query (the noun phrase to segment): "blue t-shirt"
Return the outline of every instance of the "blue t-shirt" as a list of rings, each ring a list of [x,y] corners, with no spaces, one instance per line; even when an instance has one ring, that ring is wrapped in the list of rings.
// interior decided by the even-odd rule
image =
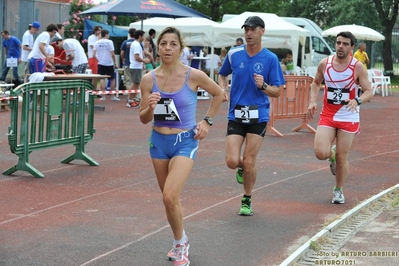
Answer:
[[[269,98],[263,91],[259,90],[254,80],[254,73],[264,76],[264,80],[268,85],[279,86],[285,84],[284,76],[281,69],[279,61],[276,55],[264,47],[259,53],[252,57],[249,56],[246,50],[246,45],[243,45],[230,49],[222,66],[219,71],[219,74],[226,77],[230,74],[232,74],[230,93],[230,99],[228,119],[233,121],[236,120],[238,113],[236,110],[244,110],[237,107],[242,106],[251,106],[258,109],[258,123],[269,121],[269,117],[270,103]]]
[[[21,43],[16,37],[12,36],[10,36],[10,37],[8,40],[4,39],[3,42],[3,47],[6,48],[7,48],[7,58],[20,58],[21,54]]]
[[[125,51],[124,56],[124,62],[123,66],[129,66],[130,64],[130,60],[129,56],[130,52],[130,47],[132,43],[134,40],[134,38],[130,38],[132,39],[128,39],[123,42],[120,49],[121,50]]]

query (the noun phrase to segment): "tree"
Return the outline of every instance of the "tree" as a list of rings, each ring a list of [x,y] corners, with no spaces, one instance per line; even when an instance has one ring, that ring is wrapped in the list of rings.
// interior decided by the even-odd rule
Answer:
[[[217,22],[222,20],[224,14],[240,14],[246,11],[257,12],[261,12],[276,13],[278,10],[279,4],[282,0],[257,0],[247,1],[244,5],[242,0],[179,0],[178,2],[182,4],[198,11],[204,14],[209,16],[212,20]]]
[[[65,28],[64,34],[66,38],[73,38],[79,40],[82,44],[86,44],[88,40],[84,40],[84,20],[87,18],[92,19],[96,21],[100,21],[100,16],[92,16],[94,17],[80,15],[80,13],[95,6],[92,0],[70,0],[70,5],[71,7],[69,12],[70,16],[69,20],[63,23]]]
[[[392,49],[392,32],[394,27],[397,20],[399,3],[399,0],[388,0],[390,1],[373,0],[377,13],[378,11],[378,16],[382,25],[382,33],[385,37],[385,40],[383,42],[383,57],[384,67],[385,71],[393,70]]]

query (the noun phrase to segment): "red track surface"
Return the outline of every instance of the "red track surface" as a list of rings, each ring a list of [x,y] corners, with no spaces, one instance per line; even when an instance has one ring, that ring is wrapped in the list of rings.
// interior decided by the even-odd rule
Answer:
[[[190,239],[190,254],[191,266],[211,266],[278,265],[293,251],[321,229],[327,219],[343,213],[357,205],[361,201],[397,183],[399,174],[399,93],[387,97],[377,95],[368,103],[361,106],[361,134],[356,137],[349,159],[350,171],[345,188],[346,205],[334,205],[330,203],[334,181],[326,161],[318,161],[313,154],[313,134],[308,132],[290,132],[301,122],[296,120],[277,121],[275,126],[285,137],[276,137],[271,133],[267,134],[258,158],[258,178],[253,195],[254,216],[250,217],[237,216],[243,189],[235,180],[235,172],[227,168],[224,161],[224,144],[227,104],[223,105],[207,138],[201,142],[192,174],[182,193],[186,231]],[[172,265],[166,258],[166,253],[172,244],[172,235],[166,219],[160,193],[148,154],[147,141],[151,125],[141,125],[138,116],[138,110],[125,107],[125,96],[121,96],[122,102],[111,102],[108,95],[105,111],[96,110],[95,117],[96,132],[93,140],[86,145],[86,153],[98,162],[100,166],[90,166],[78,160],[66,165],[59,162],[73,153],[73,147],[66,146],[32,152],[29,162],[46,176],[42,179],[35,178],[24,172],[17,172],[11,176],[0,175],[0,265]],[[0,113],[0,170],[4,171],[17,162],[17,157],[10,153],[6,134],[10,121],[10,111]],[[205,100],[198,103],[198,120],[205,115],[210,101]],[[317,119],[310,123],[315,128]]]

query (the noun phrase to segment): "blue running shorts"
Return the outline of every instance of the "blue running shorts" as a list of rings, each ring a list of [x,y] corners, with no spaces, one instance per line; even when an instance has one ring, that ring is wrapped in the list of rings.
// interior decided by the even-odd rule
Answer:
[[[172,134],[168,135],[162,134],[154,130],[153,129],[149,138],[149,149],[151,158],[156,159],[170,159],[176,156],[183,156],[195,160],[199,145],[199,141],[194,139],[195,134],[193,130],[187,131],[183,131],[178,134]]]

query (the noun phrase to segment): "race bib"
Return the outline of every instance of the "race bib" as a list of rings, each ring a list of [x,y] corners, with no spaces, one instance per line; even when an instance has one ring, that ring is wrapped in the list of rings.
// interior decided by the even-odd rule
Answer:
[[[157,121],[174,121],[181,122],[180,119],[177,109],[172,98],[161,98],[159,102],[158,102],[154,111],[154,120]]]
[[[18,65],[18,59],[16,58],[7,58],[7,62],[6,63],[7,67],[17,67]]]
[[[348,102],[345,101],[349,99],[350,93],[349,95],[350,89],[348,88],[334,88],[328,87],[327,94],[327,102],[331,104],[342,105],[347,105]]]
[[[254,105],[246,106],[236,105],[235,108],[234,112],[235,116],[235,121],[239,123],[248,124],[253,124],[258,122],[259,114],[258,110],[258,106]]]

